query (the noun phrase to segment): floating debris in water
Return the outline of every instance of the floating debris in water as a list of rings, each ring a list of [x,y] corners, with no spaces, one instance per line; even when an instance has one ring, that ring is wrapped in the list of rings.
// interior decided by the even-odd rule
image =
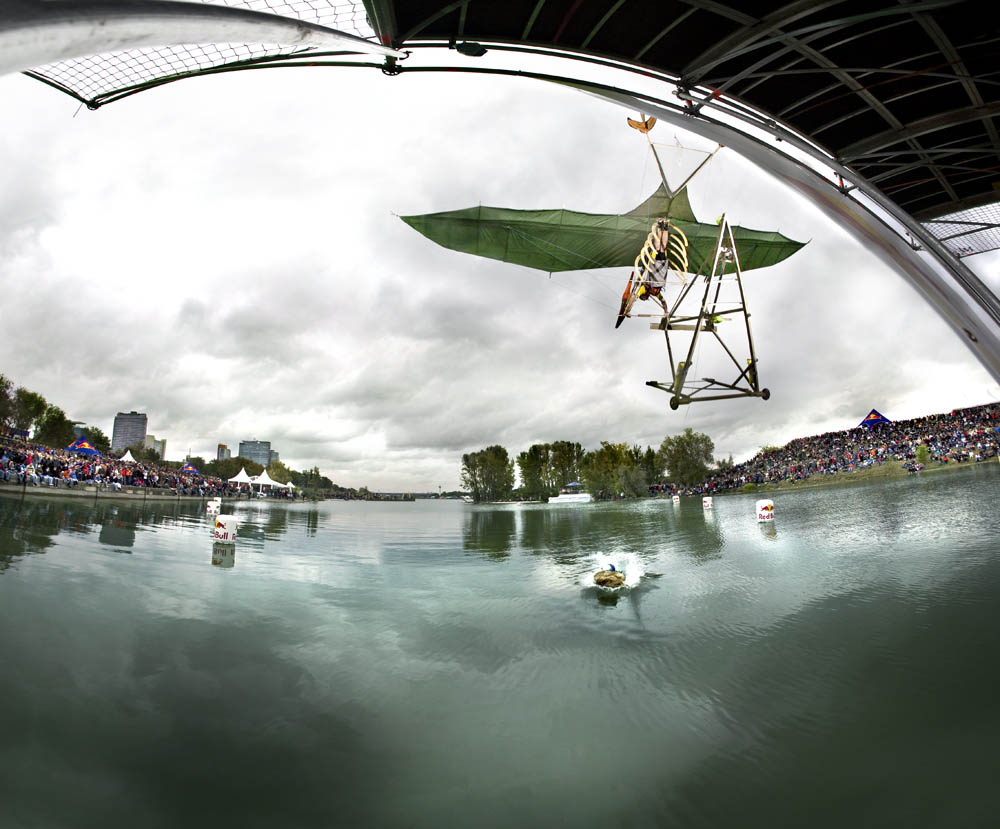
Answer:
[[[596,586],[606,589],[618,589],[624,587],[636,587],[645,573],[644,568],[640,560],[633,554],[599,554],[594,556],[595,569],[588,571],[583,579],[583,585],[590,587]]]
[[[610,588],[617,588],[625,585],[625,577],[623,573],[613,570],[601,570],[594,574],[594,581],[598,586]]]

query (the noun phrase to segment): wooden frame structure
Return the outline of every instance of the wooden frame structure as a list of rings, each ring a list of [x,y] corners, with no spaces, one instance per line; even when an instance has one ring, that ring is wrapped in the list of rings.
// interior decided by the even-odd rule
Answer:
[[[669,393],[671,410],[693,402],[749,397],[770,398],[769,390],[760,386],[757,359],[743,285],[738,253],[730,224],[725,215],[720,220],[719,236],[713,255],[705,261],[693,279],[683,281],[679,294],[662,315],[639,314],[634,316],[659,317],[658,321],[650,323],[650,329],[663,331],[672,375],[670,382],[648,381],[647,385]],[[711,335],[734,367],[736,373],[731,382],[708,377],[693,379],[688,377],[696,356],[701,334]],[[720,335],[719,325],[725,322],[723,315],[741,315],[744,326],[748,356],[743,365]],[[682,353],[677,339],[689,334],[690,338],[683,360],[675,361],[675,352]],[[734,284],[738,296],[731,298],[722,294],[727,282]],[[699,293],[693,289],[700,284],[700,305],[694,306]]]

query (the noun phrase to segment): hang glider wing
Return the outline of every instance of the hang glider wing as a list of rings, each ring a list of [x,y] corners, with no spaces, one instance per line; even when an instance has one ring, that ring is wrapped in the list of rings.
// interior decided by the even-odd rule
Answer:
[[[655,218],[668,217],[686,234],[689,241],[688,259],[694,269],[713,252],[720,232],[716,225],[697,222],[684,189],[671,199],[662,185],[649,199],[625,214],[593,214],[567,210],[521,210],[481,206],[452,211],[401,217],[403,221],[428,238],[445,248],[550,272],[632,266]],[[733,227],[733,231],[743,270],[766,267],[780,262],[804,246],[778,233]]]

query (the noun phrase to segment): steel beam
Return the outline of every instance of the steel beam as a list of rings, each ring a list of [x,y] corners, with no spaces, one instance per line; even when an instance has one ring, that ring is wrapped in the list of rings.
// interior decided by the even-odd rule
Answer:
[[[865,156],[869,153],[940,130],[978,120],[986,119],[1000,115],[1000,101],[982,106],[974,106],[962,108],[924,118],[901,127],[873,135],[845,147],[838,154],[843,161],[851,161]]]

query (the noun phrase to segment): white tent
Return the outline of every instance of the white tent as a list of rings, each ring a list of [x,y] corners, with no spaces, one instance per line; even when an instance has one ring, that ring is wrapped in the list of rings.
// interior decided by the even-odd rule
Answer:
[[[246,472],[245,467],[241,467],[240,472],[235,476],[227,480],[230,482],[240,484],[244,483],[249,484],[253,482],[253,480]]]
[[[130,450],[127,450],[124,456],[119,459],[120,462],[129,463],[136,463],[135,459],[131,454]]]
[[[252,479],[253,483],[261,486],[284,487],[284,485],[271,479],[266,470],[266,469],[259,475]]]

